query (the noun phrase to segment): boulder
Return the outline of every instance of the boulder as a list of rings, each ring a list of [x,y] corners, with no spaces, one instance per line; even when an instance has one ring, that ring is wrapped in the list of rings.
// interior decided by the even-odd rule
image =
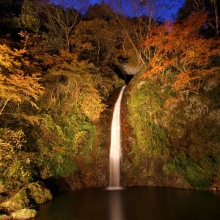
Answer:
[[[10,217],[11,215],[12,219],[17,219],[21,220],[28,219],[35,217],[37,215],[37,211],[33,209],[23,209],[16,211],[12,213],[11,213]]]
[[[26,190],[28,194],[29,198],[30,198],[36,202],[34,203],[41,204],[47,201],[52,199],[52,195],[50,191],[46,188],[45,187],[43,183],[41,182],[36,182],[29,184]]]
[[[0,204],[0,208],[3,208],[9,211],[14,211],[22,209],[28,206],[30,202],[29,198],[28,198],[26,190],[21,190],[12,197],[6,201]]]
[[[14,195],[7,200],[1,203],[0,206],[1,209],[6,210],[10,213],[14,212],[17,213],[17,210],[23,210],[23,211],[21,211],[21,215],[24,212],[24,215],[29,214],[29,211],[26,210],[27,207],[31,207],[29,206],[32,205],[41,204],[47,201],[52,199],[52,195],[50,191],[46,188],[45,187],[43,183],[39,182],[33,182],[35,183],[31,183],[26,187],[22,189]],[[33,211],[30,212],[33,213]]]

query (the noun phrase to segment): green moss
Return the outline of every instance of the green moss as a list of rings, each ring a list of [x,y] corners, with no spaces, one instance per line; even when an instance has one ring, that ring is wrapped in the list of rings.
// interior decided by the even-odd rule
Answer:
[[[174,156],[172,162],[167,165],[167,169],[168,168],[170,172],[175,172],[183,176],[194,188],[198,189],[202,189],[210,187],[212,184],[213,178],[218,174],[219,160],[218,163],[209,156],[207,155],[202,158],[203,159],[197,160],[196,160],[186,155],[186,154],[182,152]],[[220,155],[216,156],[219,157]]]
[[[147,79],[137,83],[136,87],[130,90],[130,96],[128,100],[129,120],[131,124],[134,129],[134,134],[137,140],[133,149],[136,156],[136,161],[140,161],[144,156],[145,154],[150,155],[167,155],[167,148],[169,145],[169,140],[166,128],[161,125],[160,122],[161,116],[162,118],[163,109],[169,90],[164,88],[160,86],[160,84]]]
[[[176,150],[172,157],[172,161],[167,165],[171,172],[175,172],[182,175],[193,187],[198,189],[207,188],[211,186],[213,182],[214,178],[219,176],[220,168],[220,126],[215,123],[215,122],[208,119],[203,119],[194,127],[190,133],[190,139],[187,148],[175,147]]]
[[[89,153],[92,149],[94,142],[94,138],[96,133],[96,129],[95,125],[88,121],[86,117],[82,115],[72,113],[74,114],[62,118],[62,120],[53,119],[51,115],[44,115],[46,116],[42,122],[41,129],[45,131],[44,136],[38,139],[38,144],[40,152],[40,155],[38,159],[38,166],[40,166],[41,177],[46,178],[53,177],[57,178],[64,177],[68,175],[72,172],[77,169],[77,165],[74,158],[78,155],[81,155],[87,158]]]

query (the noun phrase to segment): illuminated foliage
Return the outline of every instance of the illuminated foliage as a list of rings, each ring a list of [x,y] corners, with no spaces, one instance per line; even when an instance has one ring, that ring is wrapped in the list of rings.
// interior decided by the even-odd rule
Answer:
[[[131,173],[136,176],[135,171],[141,167],[140,176],[140,183],[143,183],[142,173],[146,172],[145,179],[152,175],[148,170],[150,166],[146,158],[151,157],[164,163],[164,171],[170,175],[176,174],[183,177],[193,187],[199,189],[208,188],[218,183],[220,162],[220,144],[219,107],[219,100],[220,83],[219,78],[220,46],[220,42],[218,38],[211,38],[205,34],[209,20],[207,14],[201,12],[192,14],[190,17],[181,23],[176,22],[172,23],[167,22],[160,25],[153,26],[148,36],[143,43],[147,54],[150,54],[149,63],[146,63],[146,72],[135,75],[129,86],[129,93],[127,102],[129,113],[129,121],[133,128],[133,133],[135,137],[134,145],[132,147],[134,167],[136,166]]]
[[[39,171],[39,175],[43,178],[57,178],[64,177],[76,170],[78,165],[76,161],[76,157],[84,158],[88,164],[94,144],[94,139],[97,132],[95,124],[99,119],[101,114],[105,109],[104,101],[109,95],[112,90],[112,79],[100,75],[99,69],[95,67],[92,63],[77,60],[77,55],[64,50],[61,50],[59,55],[52,55],[46,54],[47,58],[44,64],[51,67],[48,70],[43,82],[46,86],[45,93],[39,103],[41,110],[40,116],[41,122],[37,129],[32,134],[36,139],[37,150],[39,154],[37,165]]]
[[[116,41],[117,37],[118,37],[115,30],[114,31],[114,26],[111,26],[108,22],[101,19],[96,18],[96,19],[89,21],[81,21],[78,25],[74,32],[74,34],[71,40],[74,45],[75,43],[75,51],[79,52],[79,57],[82,59],[86,59],[93,63],[97,65],[103,65],[109,61],[112,57],[112,55],[115,49]]]
[[[0,45],[0,68],[1,66],[0,73],[0,115],[2,114],[9,101],[18,105],[25,102],[29,103],[36,108],[37,108],[36,102],[43,93],[44,89],[39,83],[40,78],[38,73],[30,75],[25,74],[22,69],[22,65],[29,65],[29,62],[25,60],[22,61],[23,57],[22,57],[25,52],[24,50],[12,50],[5,45]]]
[[[25,143],[24,134],[21,130],[15,132],[9,129],[0,128],[0,189],[2,186],[7,187],[3,190],[7,191],[24,184],[28,182],[32,179],[33,170],[31,168],[30,164],[35,154],[28,152],[26,152],[24,147]]]
[[[41,78],[39,74],[35,72],[29,73],[33,66],[26,57],[27,51],[23,49],[20,50],[12,49],[5,45],[0,45],[0,120],[1,124],[0,131],[0,184],[4,189],[5,191],[12,190],[25,184],[32,180],[34,173],[33,165],[34,155],[30,150],[25,147],[26,143],[25,133],[24,135],[23,127],[33,126],[39,123],[39,119],[34,111],[39,109],[37,103],[44,92],[44,87],[38,82]],[[23,118],[25,122],[23,125]]]
[[[211,38],[209,39],[201,35],[202,29],[206,29],[206,25],[209,21],[206,13],[199,12],[201,13],[195,13],[191,15],[182,23],[171,23],[167,22],[162,25],[154,26],[151,31],[149,37],[142,43],[145,47],[146,51],[151,51],[152,58],[151,58],[147,72],[142,76],[153,78],[154,80],[158,79],[161,74],[168,78],[169,76],[168,70],[174,69],[178,73],[172,80],[171,78],[173,90],[181,96],[185,92],[197,92],[202,89],[208,79],[217,77],[219,67],[215,65],[213,61],[219,54],[220,40]]]

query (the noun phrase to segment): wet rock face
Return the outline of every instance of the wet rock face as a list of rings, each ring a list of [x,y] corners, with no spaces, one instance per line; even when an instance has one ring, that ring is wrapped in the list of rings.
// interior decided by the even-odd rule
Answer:
[[[122,100],[121,113],[121,125],[122,147],[122,164],[121,168],[122,172],[121,182],[126,186],[159,186],[180,188],[187,189],[192,189],[192,186],[182,177],[178,175],[174,174],[172,175],[167,172],[165,167],[168,161],[165,157],[159,156],[144,156],[137,164],[135,161],[134,152],[131,150],[135,142],[135,137],[133,133],[133,129],[129,123],[129,115],[126,103],[128,95],[125,90],[124,96]]]
[[[174,175],[172,176],[167,174],[165,168],[166,160],[162,157],[154,157],[146,156],[138,165],[134,163],[134,154],[132,151],[132,147],[135,142],[135,138],[133,134],[133,129],[128,122],[128,113],[126,105],[127,96],[125,88],[125,92],[123,95],[121,107],[121,136],[122,148],[121,181],[122,185],[127,186],[160,186],[184,188],[192,188],[183,178]],[[111,122],[114,105],[119,93],[120,89],[117,89],[109,101],[109,107],[103,115],[103,117],[98,125],[99,126],[99,133],[102,134],[102,138],[98,140],[102,148],[98,155],[96,150],[91,152],[91,163],[87,164],[83,158],[76,158],[79,171],[73,173],[67,177],[59,180],[57,182],[60,191],[76,190],[86,188],[92,188],[107,187],[109,183],[109,150],[110,144]]]
[[[67,191],[80,189],[91,188],[100,188],[107,187],[108,185],[108,174],[106,170],[106,169],[103,168],[98,171],[99,170],[93,170],[92,172],[92,168],[90,171],[82,173],[76,173],[78,172],[73,173],[69,176],[63,179],[58,180],[57,183],[59,187],[59,191]]]
[[[181,176],[175,175],[171,175],[166,172],[165,168],[166,162],[165,164],[164,158],[154,157],[146,157],[143,161],[142,163],[141,163],[137,166],[131,164],[123,167],[123,179],[124,185],[129,186],[157,186],[170,187],[186,189],[193,189],[193,187],[185,180]]]

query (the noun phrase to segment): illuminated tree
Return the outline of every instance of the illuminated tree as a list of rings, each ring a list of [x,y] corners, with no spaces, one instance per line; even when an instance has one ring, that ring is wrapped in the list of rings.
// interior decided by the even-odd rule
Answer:
[[[0,45],[0,121],[1,123],[0,130],[0,185],[4,187],[4,192],[10,191],[22,186],[32,180],[33,174],[33,166],[34,154],[30,150],[26,148],[26,138],[24,130],[31,125],[33,126],[39,123],[39,119],[36,114],[36,110],[39,109],[37,103],[44,92],[44,88],[39,82],[41,78],[38,72],[30,72],[29,70],[34,69],[27,58],[27,51],[23,49],[20,50],[12,49],[5,45]],[[21,123],[24,121],[25,119],[25,123]]]
[[[159,0],[139,1],[141,0],[130,0],[126,1],[120,0],[108,1],[108,0],[104,2],[106,2],[111,8],[114,13],[113,17],[115,21],[115,25],[119,34],[122,39],[122,46],[126,55],[128,52],[130,57],[133,52],[133,59],[136,59],[136,63],[139,65],[143,65],[150,60],[150,56],[145,52],[144,54],[143,48],[140,46],[142,41],[145,39],[152,27],[156,22],[156,20],[159,16],[159,12],[165,5],[163,1]]]
[[[150,34],[143,43],[146,50],[151,52],[152,59],[150,61],[147,72],[142,76],[152,78],[155,80],[161,80],[162,78],[170,79],[172,82],[172,89],[180,95],[184,93],[195,92],[199,92],[204,86],[209,78],[217,78],[219,68],[215,61],[215,60],[219,55],[220,40],[212,38],[208,39],[201,35],[201,31],[206,28],[209,21],[207,13],[198,12],[191,15],[182,23],[172,23],[166,22],[162,25],[155,25],[151,30]],[[171,78],[169,76],[169,72],[176,72],[177,74]],[[162,82],[165,83],[165,79]]]
[[[5,128],[0,128],[0,185],[4,184],[4,192],[10,191],[27,183],[32,180],[32,175],[33,171],[30,164],[34,157],[33,153],[24,151],[25,139],[24,134],[22,130],[15,131]]]
[[[93,64],[86,61],[78,61],[78,56],[65,50],[61,50],[58,55],[47,55],[47,59],[45,59],[46,65],[50,66],[44,79],[46,85],[45,92],[39,104],[42,110],[40,116],[41,122],[37,129],[33,132],[33,137],[37,137],[37,147],[39,154],[39,160],[37,164],[41,178],[47,178],[51,177],[56,178],[64,177],[68,175],[72,172],[77,169],[76,157],[89,157],[94,145],[94,137],[97,133],[95,124],[99,119],[101,113],[105,110],[104,97],[108,96],[112,88],[111,79],[107,78],[101,77],[98,69]]]
[[[26,75],[22,69],[22,65],[29,65],[29,61],[25,60],[23,56],[26,51],[24,50],[12,50],[5,45],[0,45],[0,68],[1,66],[0,73],[0,115],[2,114],[8,103],[14,103],[18,106],[22,103],[29,103],[32,107],[38,108],[36,102],[40,97],[43,93],[44,89],[39,83],[40,78],[38,73],[34,73],[31,75]]]
[[[80,59],[88,60],[92,62],[96,65],[102,65],[102,66],[108,62],[112,57],[113,52],[114,52],[118,36],[113,26],[106,21],[105,20],[96,18],[96,19],[89,21],[81,21],[76,28],[74,32],[74,34],[71,38],[71,42],[75,45],[74,52],[75,53],[77,53]]]

